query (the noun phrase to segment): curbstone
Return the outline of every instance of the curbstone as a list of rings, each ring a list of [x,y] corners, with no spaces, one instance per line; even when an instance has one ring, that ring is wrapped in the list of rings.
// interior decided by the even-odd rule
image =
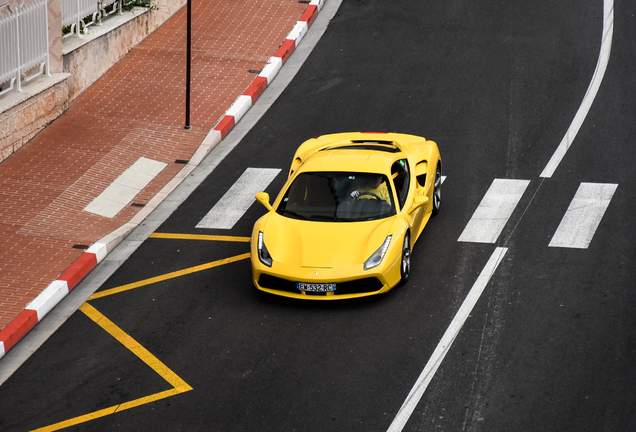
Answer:
[[[37,314],[38,322],[57,304],[70,292],[66,281],[57,280],[52,283],[35,299],[27,305],[25,309],[34,310]]]

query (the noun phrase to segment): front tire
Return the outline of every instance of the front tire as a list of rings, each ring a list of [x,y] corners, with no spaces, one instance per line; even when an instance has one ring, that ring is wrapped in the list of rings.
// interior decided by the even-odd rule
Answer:
[[[402,250],[401,267],[401,276],[400,285],[404,284],[408,281],[410,274],[410,257],[411,253],[410,244],[410,236],[408,232],[405,234],[404,241]]]

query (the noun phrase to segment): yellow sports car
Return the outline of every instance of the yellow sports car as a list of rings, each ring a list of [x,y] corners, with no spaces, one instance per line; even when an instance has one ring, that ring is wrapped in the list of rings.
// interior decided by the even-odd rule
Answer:
[[[411,249],[431,216],[440,210],[442,163],[437,143],[418,136],[393,133],[341,133],[321,136],[304,142],[296,151],[287,181],[272,205],[267,193],[261,192],[255,196],[269,211],[254,224],[251,245],[251,259],[254,285],[260,290],[278,295],[302,299],[325,300],[352,298],[384,293],[409,278]]]

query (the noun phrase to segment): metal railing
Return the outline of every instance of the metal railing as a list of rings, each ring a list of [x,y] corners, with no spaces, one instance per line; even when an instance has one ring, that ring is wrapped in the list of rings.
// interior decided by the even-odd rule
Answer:
[[[21,0],[19,7],[13,7],[8,3],[0,5],[0,96],[14,89],[21,92],[23,83],[45,74],[50,76],[47,0],[36,0],[25,5],[25,0]],[[131,5],[133,1],[125,2],[121,0],[62,0],[62,25],[70,27],[71,32],[63,37],[75,34],[79,37],[85,28],[93,24],[101,25],[101,18],[116,13],[122,14],[123,7]],[[85,22],[87,17],[92,17],[92,22]]]
[[[27,82],[36,77],[44,74],[46,68],[46,75],[50,75],[49,64],[48,13],[46,0],[37,0],[26,5],[22,0],[19,6],[12,8],[8,3],[0,6],[0,85],[8,87],[0,91],[0,95],[8,92],[15,88],[17,92],[22,90],[22,82]]]
[[[122,14],[122,0],[62,0],[62,27],[68,27],[70,31],[62,37],[64,38],[75,35],[79,36],[86,28],[94,24],[101,25],[101,18],[116,13]],[[111,11],[107,12],[108,6],[112,6]],[[89,21],[84,19],[88,17],[92,19]]]

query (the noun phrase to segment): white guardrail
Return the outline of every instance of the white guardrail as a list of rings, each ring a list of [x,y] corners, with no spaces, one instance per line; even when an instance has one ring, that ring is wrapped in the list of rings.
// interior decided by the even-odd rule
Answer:
[[[25,4],[25,0],[21,0],[20,5],[15,7],[8,3],[0,5],[0,96],[12,90],[21,92],[23,83],[45,74],[50,77],[49,62],[48,12],[47,0],[36,0]],[[129,5],[121,0],[62,0],[62,27],[68,26],[71,32],[63,37],[75,35],[80,36],[84,29],[93,24],[101,24],[101,18],[116,13],[122,14],[122,7]],[[92,22],[85,22],[86,17],[92,17]]]
[[[8,3],[0,6],[0,84],[4,89],[0,91],[1,95],[15,88],[18,92],[22,90],[21,86],[23,81],[28,81],[45,73],[50,76],[49,65],[48,14],[46,0],[37,0],[25,5],[23,0],[18,7],[12,8]],[[38,67],[39,71],[34,72]]]
[[[122,14],[122,0],[62,0],[62,27],[70,27],[70,32],[63,37],[65,38],[75,34],[80,35],[83,29],[91,25],[101,23],[101,18],[114,13]],[[91,22],[85,22],[83,18],[92,17]],[[109,13],[105,9],[110,6],[114,6]]]

